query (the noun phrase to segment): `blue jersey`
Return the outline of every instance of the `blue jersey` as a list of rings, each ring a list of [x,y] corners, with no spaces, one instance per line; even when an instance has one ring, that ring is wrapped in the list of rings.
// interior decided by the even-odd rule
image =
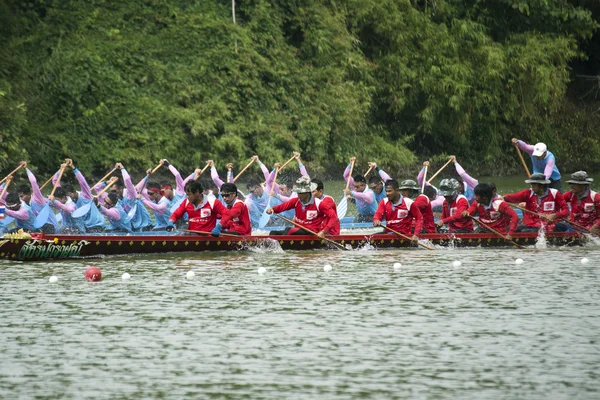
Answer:
[[[358,212],[360,216],[373,216],[377,210],[378,204],[375,200],[371,204],[364,201],[359,199],[355,199]],[[361,193],[366,194],[371,194],[375,199],[375,193],[369,188],[367,188]]]
[[[119,211],[120,219],[118,220],[114,220],[109,218],[109,229],[111,230],[120,229],[125,230],[132,233],[131,224],[127,214],[121,206],[118,204],[113,207]]]
[[[263,213],[267,207],[269,203],[269,196],[266,191],[263,191],[263,195],[258,198],[253,195],[255,194],[249,194],[245,202],[249,210],[250,216],[251,224],[253,228],[258,228],[260,220]]]
[[[156,211],[154,211],[155,219],[155,229],[158,229],[165,228],[170,224],[169,221],[169,217],[170,217],[172,213],[169,207],[172,203],[172,201],[169,201],[166,197],[162,197],[159,201],[158,204],[165,203],[167,207],[165,211],[162,215],[160,214]]]
[[[60,209],[60,213],[62,218],[62,227],[73,228],[77,229],[82,232],[86,232],[83,222],[82,218],[74,218],[70,213]],[[66,205],[72,205],[77,206],[70,197],[67,197]]]
[[[131,216],[131,223],[133,230],[140,230],[147,227],[152,226],[152,220],[150,215],[147,209],[144,205],[142,201],[136,198],[137,204],[137,208],[136,206],[135,212],[133,216]]]
[[[28,214],[28,219],[26,220],[22,220],[15,218],[15,222],[17,227],[22,229],[25,231],[33,231],[35,230],[34,225],[35,219],[35,215],[32,210],[30,206],[25,203],[26,202],[21,201],[21,208],[23,208],[27,210]]]
[[[385,198],[386,198],[385,188],[383,188],[381,192],[378,194],[374,192],[376,200],[377,205],[378,204]]]
[[[47,219],[44,223],[44,225],[49,223],[53,225],[55,229],[55,231],[58,231],[59,227],[58,221],[56,220],[56,216],[54,212],[51,210],[52,211],[48,213],[48,217]],[[44,208],[44,205],[41,205],[32,201],[31,202],[30,207],[35,216],[37,217],[42,209]]]
[[[103,215],[99,212],[98,208],[94,205],[92,205],[87,213],[81,217],[77,218],[82,221],[86,229],[97,227],[105,227],[105,219]],[[75,203],[77,208],[79,208],[86,204],[92,202],[92,200],[84,199],[78,191],[78,198]]]
[[[531,156],[533,168],[533,173],[540,173],[544,174],[547,163],[551,160],[555,161],[555,156],[549,151],[547,151],[545,159],[539,160],[535,156]],[[561,175],[555,163],[553,168],[552,173],[549,179],[557,181],[561,179]]]

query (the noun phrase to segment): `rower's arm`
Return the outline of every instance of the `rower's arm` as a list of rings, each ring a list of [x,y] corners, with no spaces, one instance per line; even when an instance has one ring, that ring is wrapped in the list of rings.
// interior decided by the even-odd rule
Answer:
[[[479,183],[478,180],[470,176],[458,162],[455,162],[455,168],[457,172],[462,179],[467,185],[467,186],[471,188],[475,188]]]
[[[100,206],[99,211],[100,209],[100,214],[101,213],[107,217],[112,220],[118,221],[121,217],[118,209],[112,207],[109,209],[103,206]]]
[[[42,194],[38,184],[36,178],[32,172],[27,168],[27,170],[26,168],[28,178],[31,184],[32,190],[32,202],[33,202],[40,205],[44,205],[47,201],[47,199]]]
[[[544,174],[546,178],[546,179],[550,179],[551,175],[552,175],[555,164],[555,156],[548,153],[546,159],[547,160],[546,165],[544,170]]]
[[[93,198],[90,187],[85,178],[80,171],[76,168],[74,168],[73,171],[79,183],[81,189],[81,193],[80,194],[83,198],[88,200],[92,200]]]
[[[176,192],[179,193],[185,193],[184,190],[184,181],[181,176],[181,175],[177,169],[171,164],[170,165],[169,163],[168,168],[174,176],[175,178],[177,187]]]
[[[531,156],[532,156],[534,150],[534,146],[532,145],[530,145],[525,142],[521,140],[518,140],[517,143],[519,149],[525,152]]]
[[[211,168],[211,177],[216,186],[220,189],[223,183],[224,183],[223,180],[221,180],[215,166],[213,165]]]
[[[76,206],[73,202],[64,204],[57,200],[54,200],[54,201],[50,203],[50,205],[61,210],[66,212],[70,214],[74,212],[76,208]]]
[[[423,217],[417,205],[413,202],[410,207],[410,212],[413,216],[415,220],[414,227],[414,235],[418,236],[421,232],[423,225]]]
[[[132,200],[136,198],[137,191],[136,191],[135,187],[132,182],[129,174],[124,167],[121,169],[124,185],[125,183],[126,189],[126,195],[128,199]]]

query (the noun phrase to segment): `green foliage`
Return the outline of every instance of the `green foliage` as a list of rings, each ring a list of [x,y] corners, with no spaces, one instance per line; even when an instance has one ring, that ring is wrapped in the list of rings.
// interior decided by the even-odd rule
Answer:
[[[516,165],[514,154],[510,153],[510,137],[517,136],[528,141],[546,140],[558,155],[569,146],[565,130],[585,133],[597,125],[593,111],[578,111],[566,96],[572,61],[583,55],[580,45],[599,27],[588,10],[564,0],[506,0],[502,1],[314,0],[253,0],[237,3],[236,24],[232,23],[231,2],[135,0],[124,2],[61,0],[6,0],[0,7],[0,37],[5,45],[0,52],[0,166],[3,170],[25,158],[46,174],[55,170],[60,160],[69,155],[82,170],[100,174],[118,160],[133,170],[146,170],[163,157],[190,170],[213,158],[221,169],[230,161],[243,162],[256,153],[268,164],[287,159],[295,149],[317,174],[343,168],[349,156],[356,155],[364,167],[370,159],[398,172],[438,154],[456,154],[482,169]],[[598,139],[594,136],[586,142],[591,154],[586,160],[599,159]]]

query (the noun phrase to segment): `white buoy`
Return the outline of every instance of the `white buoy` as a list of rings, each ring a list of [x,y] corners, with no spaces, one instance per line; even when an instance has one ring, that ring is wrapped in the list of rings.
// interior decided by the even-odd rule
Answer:
[[[517,258],[515,261],[516,266],[517,265],[520,265],[524,263],[524,260],[520,258]]]
[[[188,279],[192,279],[196,276],[195,275],[194,271],[191,270],[186,273],[186,278]]]
[[[328,264],[325,264],[323,268],[324,272],[330,272],[332,270],[332,266]]]
[[[54,284],[52,283],[56,283],[58,282],[58,278],[55,276],[51,276],[49,279],[49,283]]]
[[[259,275],[262,275],[266,273],[267,272],[266,268],[262,267],[259,267],[257,271]]]
[[[126,272],[122,274],[122,280],[129,280],[131,277],[129,273]]]
[[[396,271],[401,269],[402,268],[402,264],[398,262],[393,264],[393,269],[396,270]]]
[[[460,267],[462,265],[461,261],[456,260],[458,261],[453,261],[452,265],[456,268],[456,267]]]
[[[584,257],[584,258],[581,259],[581,263],[583,264],[587,264],[589,261],[589,259]]]

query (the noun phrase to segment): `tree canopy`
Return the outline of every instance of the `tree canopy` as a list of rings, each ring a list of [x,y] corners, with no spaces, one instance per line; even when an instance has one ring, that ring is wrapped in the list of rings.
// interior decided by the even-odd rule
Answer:
[[[600,9],[593,1],[543,0],[433,0],[250,0],[236,3],[234,24],[230,0],[135,0],[120,2],[101,0],[0,0],[0,169],[6,169],[25,159],[45,174],[55,170],[62,158],[73,157],[81,169],[99,174],[117,161],[142,171],[161,158],[191,168],[204,165],[205,159],[214,159],[219,166],[257,154],[267,163],[285,160],[296,149],[315,171],[343,167],[349,156],[358,155],[361,162],[376,161],[392,171],[406,169],[426,159],[455,154],[463,164],[479,168],[477,173],[510,173],[520,168],[509,140],[514,136],[530,142],[545,141],[563,168],[600,168],[599,101],[592,89],[600,66],[597,29]]]

